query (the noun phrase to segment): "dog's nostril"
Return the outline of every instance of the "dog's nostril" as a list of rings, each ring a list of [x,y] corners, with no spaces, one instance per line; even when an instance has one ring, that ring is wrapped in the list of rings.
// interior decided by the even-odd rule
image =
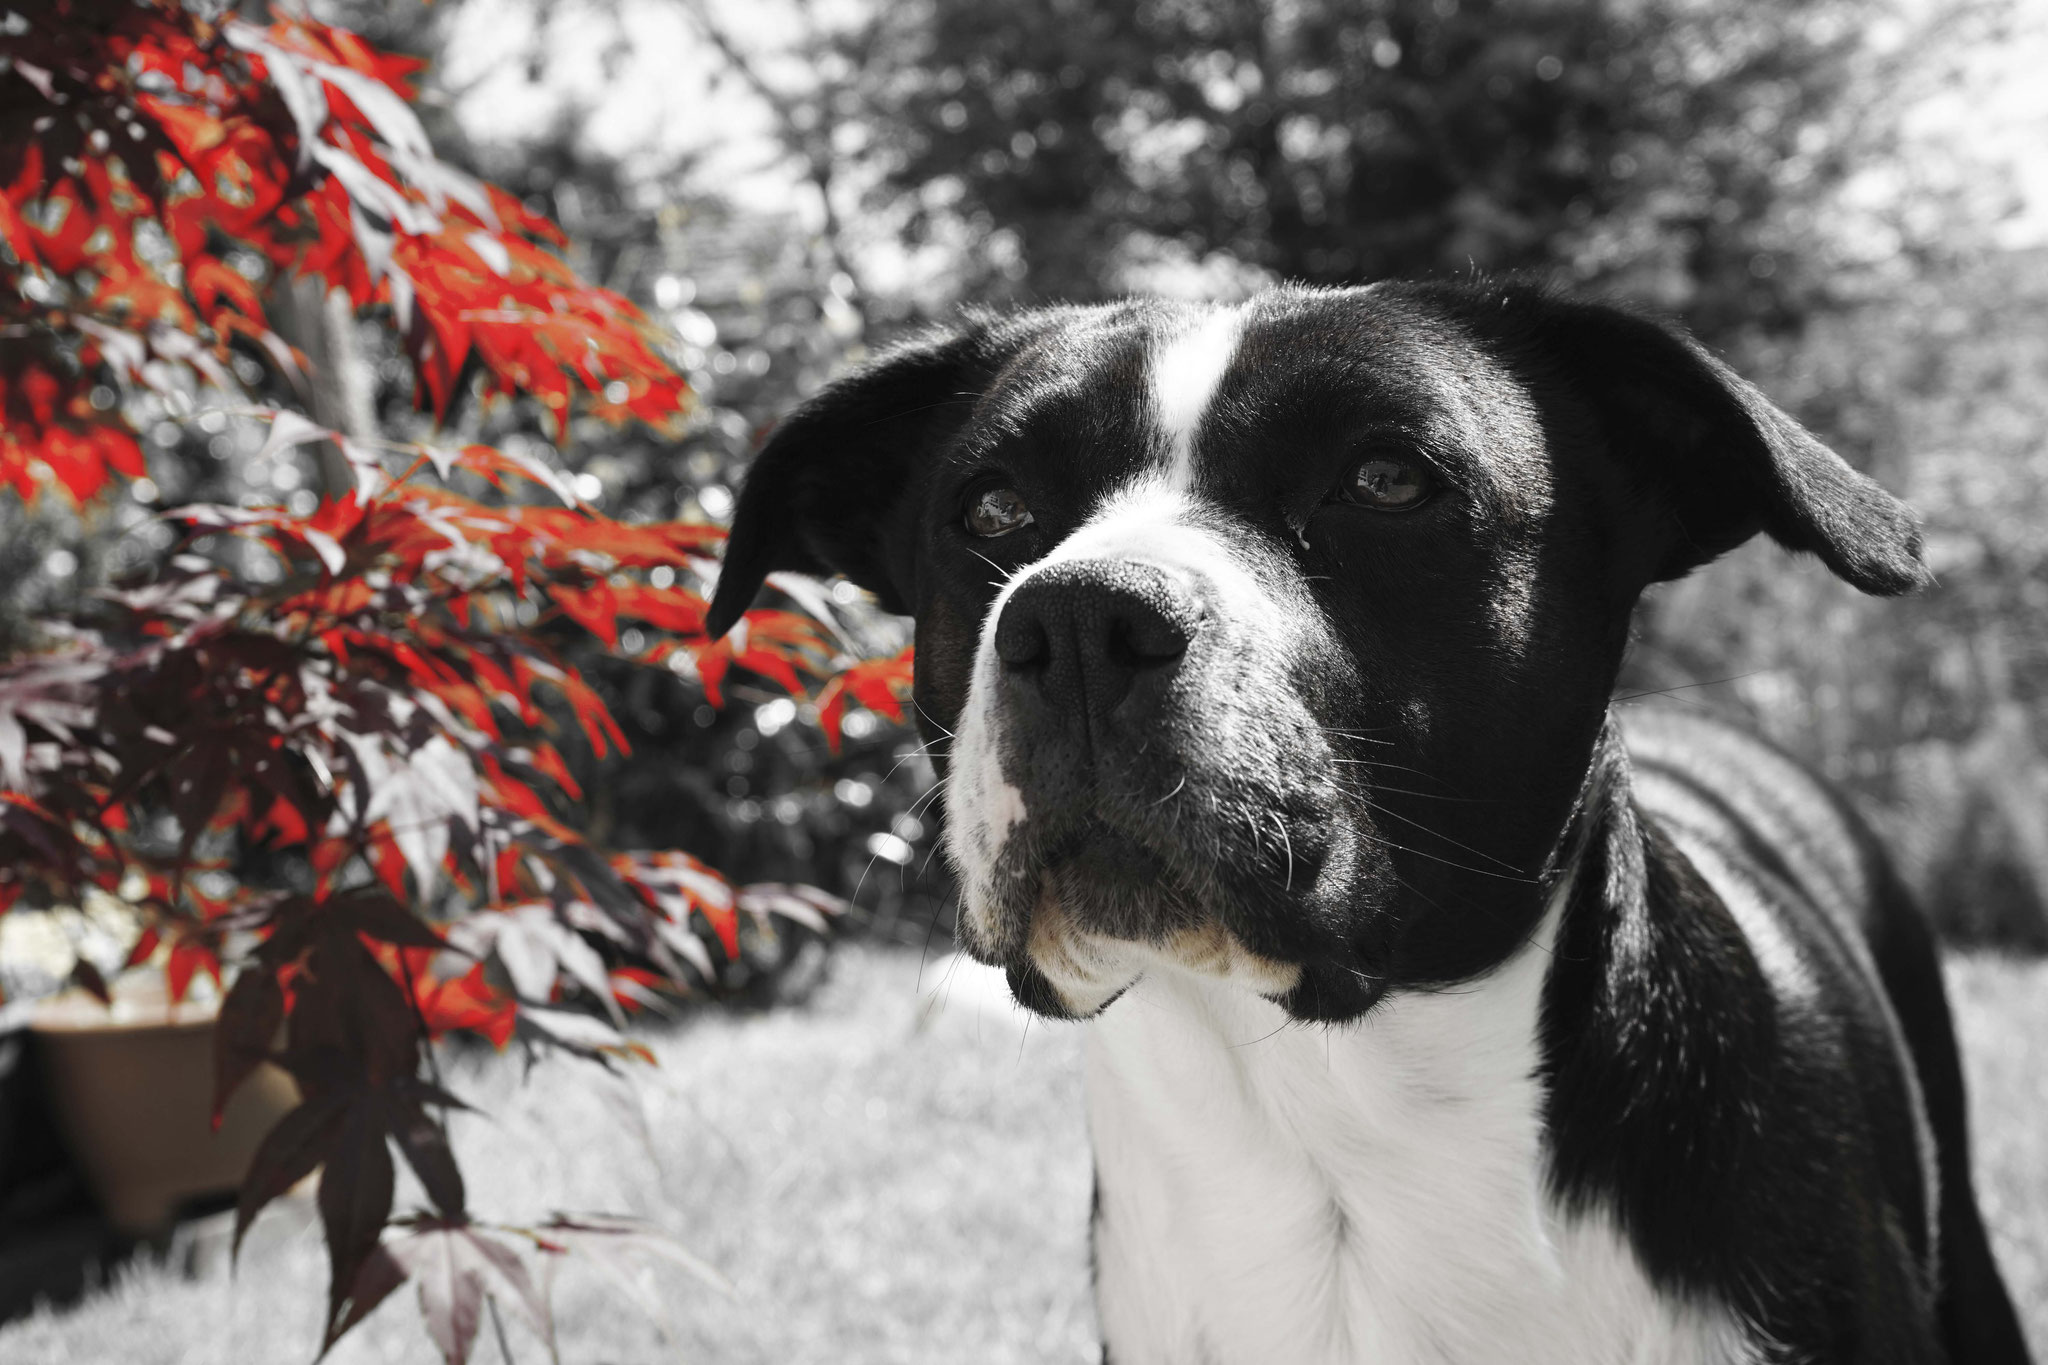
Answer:
[[[1042,617],[1035,611],[1005,610],[998,622],[994,641],[996,653],[1003,664],[1015,670],[1042,666],[1050,660],[1051,646]]]
[[[1152,667],[1172,663],[1185,653],[1189,643],[1189,631],[1185,623],[1176,617],[1150,610],[1141,610],[1113,617],[1109,622],[1106,643],[1107,653],[1113,661],[1136,668]]]

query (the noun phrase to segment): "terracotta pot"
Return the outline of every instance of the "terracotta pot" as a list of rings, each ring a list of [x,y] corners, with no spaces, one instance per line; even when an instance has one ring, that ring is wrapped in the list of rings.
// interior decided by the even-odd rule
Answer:
[[[183,1203],[199,1197],[229,1193],[238,1187],[258,1145],[278,1119],[299,1101],[295,1084],[275,1066],[263,1065],[232,1097],[217,1133],[212,1125],[214,1003],[170,1005],[161,977],[143,974],[118,982],[112,1009],[77,991],[42,1002],[30,1023],[41,1049],[55,1113],[82,1171],[112,1224],[124,1232],[145,1236],[167,1228]]]

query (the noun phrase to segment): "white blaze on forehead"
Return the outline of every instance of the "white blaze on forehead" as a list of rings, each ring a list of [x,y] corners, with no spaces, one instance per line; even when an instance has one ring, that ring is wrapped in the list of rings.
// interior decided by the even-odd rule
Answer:
[[[1193,436],[1236,352],[1241,321],[1236,307],[1224,306],[1204,314],[1189,327],[1156,343],[1150,357],[1152,395],[1155,412],[1168,444],[1167,481],[1178,490],[1191,489],[1193,481]]]
[[[1103,498],[1089,519],[1044,557],[1016,572],[998,601],[998,612],[1010,593],[1039,570],[1067,561],[1084,559],[1139,560],[1170,566],[1201,551],[1193,543],[1198,537],[1204,549],[1213,544],[1195,525],[1198,503],[1168,475],[1148,470]]]

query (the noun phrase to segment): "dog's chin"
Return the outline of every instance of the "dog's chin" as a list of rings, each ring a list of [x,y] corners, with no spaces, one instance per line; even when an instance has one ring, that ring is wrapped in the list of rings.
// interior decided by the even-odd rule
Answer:
[[[1084,1019],[1100,1013],[1148,972],[1178,972],[1233,986],[1275,1001],[1284,1001],[1303,979],[1301,967],[1255,953],[1171,873],[1165,862],[1129,841],[1111,840],[1076,849],[1035,868],[1019,869],[995,900],[1016,908],[1000,918],[1007,930],[996,943],[987,933],[966,933],[963,943],[975,957],[1005,970],[1014,996],[1024,1007],[1051,1018]],[[998,917],[971,907],[965,922],[986,925]]]
[[[1146,974],[1162,972],[1192,975],[1284,1004],[1302,980],[1302,968],[1253,953],[1218,920],[1207,918],[1143,938],[1119,938],[1081,927],[1063,905],[1050,899],[1042,901],[1033,919],[1024,955],[1006,966],[1011,989],[1020,1004],[1050,1018],[1086,1018],[1099,1014]]]
[[[975,959],[1005,970],[1018,1003],[1048,1018],[1092,1018],[1149,973],[1174,973],[1263,997],[1299,1021],[1346,1022],[1366,1014],[1383,996],[1387,981],[1346,948],[1353,939],[1331,937],[1330,902],[1372,905],[1371,881],[1354,877],[1333,886],[1305,877],[1300,888],[1263,887],[1261,896],[1232,895],[1221,877],[1188,870],[1184,852],[1098,821],[1085,819],[1055,834],[1012,836],[991,874],[968,881],[960,926],[961,944]],[[1357,861],[1323,860],[1325,870],[1356,869]],[[1297,834],[1298,846],[1312,846],[1311,838]]]

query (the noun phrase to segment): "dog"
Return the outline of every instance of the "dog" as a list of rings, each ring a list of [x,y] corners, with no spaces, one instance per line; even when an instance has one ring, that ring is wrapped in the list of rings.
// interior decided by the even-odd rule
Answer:
[[[1138,301],[980,317],[893,350],[799,406],[770,436],[744,484],[707,627],[731,629],[772,571],[843,575],[916,623],[915,709],[946,786],[944,846],[961,888],[960,937],[1038,1015],[1086,1021],[1095,1290],[1106,1358],[1120,1365],[1307,1365],[1311,1362],[2024,1362],[2027,1352],[1971,1193],[1962,1076],[1932,939],[1875,836],[1840,797],[1777,750],[1704,718],[1609,705],[1638,595],[1764,533],[1870,594],[1905,594],[1927,581],[1914,516],[1675,327],[1525,285],[1475,282],[1280,289],[1233,307]]]

